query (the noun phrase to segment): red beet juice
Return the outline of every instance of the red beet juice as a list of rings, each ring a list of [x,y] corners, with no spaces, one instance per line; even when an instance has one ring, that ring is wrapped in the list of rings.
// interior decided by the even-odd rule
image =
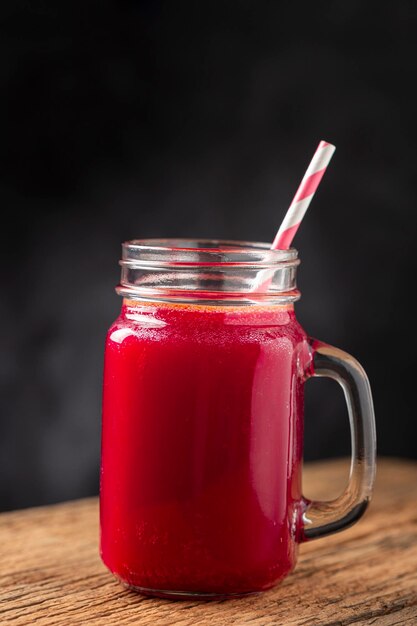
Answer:
[[[109,569],[125,583],[146,592],[225,595],[250,593],[271,587],[295,566],[297,546],[297,531],[302,510],[301,481],[303,399],[303,349],[306,335],[294,316],[293,306],[210,306],[171,304],[146,304],[125,300],[121,314],[109,330],[106,346],[104,381],[101,487],[101,557]]]

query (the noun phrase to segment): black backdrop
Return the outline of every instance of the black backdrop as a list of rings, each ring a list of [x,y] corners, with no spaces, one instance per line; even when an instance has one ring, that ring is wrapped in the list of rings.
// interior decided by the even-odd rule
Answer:
[[[152,236],[193,236],[271,241],[319,139],[337,144],[336,154],[294,244],[301,252],[299,319],[310,333],[351,352],[365,365],[374,391],[380,454],[417,457],[417,424],[413,393],[416,343],[414,328],[415,248],[417,215],[415,93],[417,4],[411,1],[398,3],[342,1],[308,3],[265,1],[127,2],[12,1],[1,3],[1,68],[2,102],[8,107],[1,117],[2,271],[0,310],[1,343],[0,506],[4,509],[45,503],[96,493],[98,484],[101,379],[104,335],[121,304],[112,290],[118,279],[119,245],[124,239]],[[305,458],[310,459],[349,453],[348,428],[342,395],[332,382],[315,381],[307,386]]]

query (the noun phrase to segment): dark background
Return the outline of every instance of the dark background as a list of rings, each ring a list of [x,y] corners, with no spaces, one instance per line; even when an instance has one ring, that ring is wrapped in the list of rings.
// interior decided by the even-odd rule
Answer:
[[[415,288],[417,216],[416,161],[416,3],[340,1],[308,3],[255,1],[135,2],[2,2],[0,59],[3,111],[0,132],[2,217],[0,327],[1,420],[0,425],[0,508],[8,509],[96,494],[98,485],[102,359],[105,333],[121,305],[112,288],[118,281],[120,242],[136,237],[191,236],[271,241],[320,138],[336,144],[338,149],[295,242],[302,259],[298,282],[304,295],[297,307],[299,319],[310,333],[353,353],[367,369],[374,392],[380,454],[416,457],[414,292]],[[330,381],[315,381],[307,386],[306,460],[349,453],[348,425],[341,391]]]

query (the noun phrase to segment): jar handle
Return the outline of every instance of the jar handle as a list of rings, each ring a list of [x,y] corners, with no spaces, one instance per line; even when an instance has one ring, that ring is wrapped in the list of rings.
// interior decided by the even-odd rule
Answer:
[[[336,499],[329,501],[310,501],[306,499],[306,508],[303,515],[303,527],[300,540],[305,541],[325,536],[343,530],[358,521],[365,511],[369,503],[375,478],[376,460],[376,444],[375,421],[371,391],[367,375],[359,363],[352,356],[341,350],[314,339],[309,339],[311,360],[309,369],[306,374],[306,378],[315,377],[326,377],[336,380],[343,388],[348,410],[351,433],[351,461],[349,481],[345,491]]]

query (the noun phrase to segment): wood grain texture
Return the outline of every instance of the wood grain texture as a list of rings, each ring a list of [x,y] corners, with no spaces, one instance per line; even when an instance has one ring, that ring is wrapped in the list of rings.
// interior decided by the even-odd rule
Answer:
[[[374,499],[364,518],[354,527],[342,533],[301,546],[299,562],[295,572],[276,588],[265,593],[240,599],[208,602],[159,600],[142,597],[122,587],[102,565],[98,555],[98,504],[96,498],[0,515],[0,624],[48,626],[105,625],[201,626],[205,625],[298,626],[376,626],[417,625],[417,463],[385,459],[379,461],[377,483]],[[348,464],[342,460],[306,465],[304,475],[305,494],[309,497],[327,498],[340,492],[347,477]]]

